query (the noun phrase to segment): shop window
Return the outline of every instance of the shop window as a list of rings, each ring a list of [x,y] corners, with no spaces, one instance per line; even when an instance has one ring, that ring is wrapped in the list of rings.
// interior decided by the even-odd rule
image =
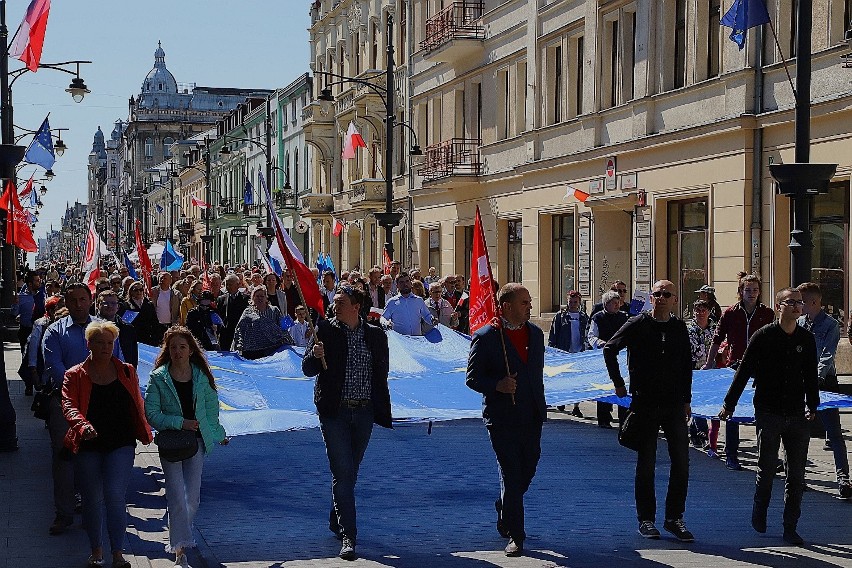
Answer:
[[[552,307],[552,311],[558,311],[560,307],[558,302],[565,297],[568,290],[575,289],[575,249],[574,232],[575,220],[573,214],[552,216],[552,291],[551,296],[556,302]]]
[[[668,272],[670,280],[674,282],[679,299],[679,305],[683,319],[690,317],[692,304],[698,297],[695,291],[708,281],[708,205],[706,197],[692,200],[673,201],[668,204],[669,260]]]
[[[522,282],[522,225],[521,220],[509,220],[507,235],[508,239],[507,246],[507,282]]]
[[[827,313],[841,323],[841,329],[845,330],[844,322],[848,321],[848,307],[845,293],[849,286],[846,274],[848,267],[845,260],[850,246],[849,239],[849,198],[848,183],[844,182],[831,185],[827,194],[821,194],[814,197],[811,225],[813,248],[811,280],[821,287],[823,306]]]

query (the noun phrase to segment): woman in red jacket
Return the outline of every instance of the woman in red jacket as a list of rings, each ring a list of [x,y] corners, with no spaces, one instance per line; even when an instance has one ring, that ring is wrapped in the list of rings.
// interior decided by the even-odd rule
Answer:
[[[130,568],[131,564],[122,557],[126,530],[126,491],[134,461],[136,440],[148,445],[152,440],[151,430],[145,418],[138,377],[133,367],[112,356],[115,341],[118,337],[118,328],[112,322],[92,321],[86,328],[85,335],[89,350],[88,359],[66,371],[62,391],[62,409],[70,427],[65,439],[65,445],[74,455],[75,478],[80,485],[83,505],[83,524],[90,541],[91,553],[88,562],[89,567],[103,566],[102,528],[105,516],[114,568]]]

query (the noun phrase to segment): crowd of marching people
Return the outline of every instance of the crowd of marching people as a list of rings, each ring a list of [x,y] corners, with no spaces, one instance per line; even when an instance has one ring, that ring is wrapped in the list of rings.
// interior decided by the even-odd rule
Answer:
[[[657,539],[654,475],[658,432],[662,429],[672,460],[663,528],[685,543],[695,539],[684,523],[690,443],[715,459],[724,453],[727,469],[739,471],[739,425],[731,419],[747,380],[755,378],[754,402],[759,454],[752,524],[759,533],[767,530],[766,514],[774,474],[785,471],[784,540],[801,545],[796,525],[800,514],[810,421],[818,416],[826,432],[826,448],[834,452],[839,496],[852,499],[847,455],[837,409],[817,411],[820,391],[837,389],[834,357],[840,337],[840,325],[822,309],[820,288],[812,282],[779,291],[771,307],[761,302],[761,281],[756,275],[739,274],[736,302],[723,311],[710,284],[697,289],[700,300],[681,307],[671,281],[655,282],[645,306],[630,305],[627,284],[615,280],[587,315],[582,294],[570,289],[547,334],[530,322],[532,302],[529,292],[517,282],[494,288],[498,318],[471,331],[469,284],[462,275],[438,275],[436,269],[403,271],[398,261],[362,272],[311,269],[320,302],[311,305],[291,271],[268,272],[257,266],[186,265],[180,270],[155,272],[148,283],[123,264],[103,267],[105,276],[84,284],[81,270],[55,264],[21,273],[17,303],[25,394],[35,396],[50,435],[55,515],[49,534],[60,535],[73,523],[75,509],[81,511],[91,547],[88,566],[103,566],[105,525],[114,567],[129,566],[122,553],[126,524],[126,491],[136,443],[157,442],[165,479],[169,529],[168,552],[175,554],[175,567],[188,567],[186,550],[194,546],[191,525],[198,507],[204,456],[229,440],[220,422],[216,384],[205,352],[234,351],[249,360],[268,356],[289,345],[304,348],[303,372],[316,380],[314,397],[333,481],[328,527],[341,542],[340,558],[356,558],[355,481],[374,424],[391,428],[387,329],[406,335],[425,335],[438,324],[472,336],[466,386],[483,394],[483,416],[500,469],[501,491],[495,503],[498,532],[509,540],[505,554],[518,557],[524,550],[523,496],[532,482],[540,455],[542,424],[547,418],[543,379],[545,345],[572,353],[601,348],[617,396],[633,395],[629,410],[618,406],[618,424],[639,423],[635,491],[639,534]],[[734,367],[736,375],[716,419],[690,416],[693,370]],[[140,343],[159,348],[143,400],[136,373]],[[612,404],[597,403],[597,424],[613,429]],[[629,378],[622,377],[616,357],[622,349],[629,353]],[[719,441],[720,420],[725,420],[724,451]],[[570,413],[583,417],[576,404]],[[786,459],[778,460],[782,443]]]

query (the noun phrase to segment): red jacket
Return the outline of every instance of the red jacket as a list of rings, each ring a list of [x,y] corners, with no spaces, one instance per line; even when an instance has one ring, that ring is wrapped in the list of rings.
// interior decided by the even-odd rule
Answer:
[[[724,311],[715,332],[713,343],[718,346],[725,340],[730,347],[724,365],[729,368],[732,363],[741,360],[751,337],[758,329],[773,322],[776,318],[773,310],[759,302],[749,319],[740,301]]]
[[[66,371],[62,391],[62,407],[64,415],[69,424],[69,429],[65,437],[64,445],[76,454],[83,439],[82,431],[85,426],[90,424],[86,418],[92,389],[92,383],[89,373],[88,359],[82,363],[75,366]],[[125,363],[113,356],[112,361],[116,368],[118,379],[130,393],[136,412],[133,418],[135,438],[145,444],[150,444],[153,438],[151,429],[145,417],[144,405],[140,389],[138,377],[133,366]]]

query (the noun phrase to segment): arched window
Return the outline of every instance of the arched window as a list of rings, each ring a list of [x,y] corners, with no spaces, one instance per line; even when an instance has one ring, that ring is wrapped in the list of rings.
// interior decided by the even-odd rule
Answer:
[[[291,182],[290,171],[290,159],[289,152],[285,152],[284,161],[285,164],[284,169],[285,179],[285,183]]]
[[[163,138],[164,154],[165,158],[171,157],[171,147],[175,142],[174,138],[170,137]]]
[[[115,163],[111,163],[113,164],[110,164],[110,179],[115,179],[117,176],[117,166]]]
[[[152,158],[154,151],[154,143],[153,138],[149,137],[145,139],[144,146],[144,154],[146,158]]]
[[[294,149],[293,166],[294,175],[293,186],[294,192],[298,193],[299,189],[299,162],[298,149]]]

